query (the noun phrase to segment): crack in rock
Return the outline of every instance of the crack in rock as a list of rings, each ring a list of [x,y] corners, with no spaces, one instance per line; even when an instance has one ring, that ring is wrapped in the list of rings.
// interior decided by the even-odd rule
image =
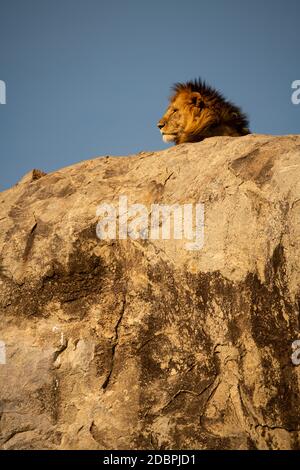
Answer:
[[[19,434],[28,432],[33,431],[35,429],[28,426],[26,427],[23,428],[25,429],[16,430],[12,431],[9,435],[3,442],[3,444],[7,444],[12,438]]]
[[[120,315],[115,326],[115,334],[111,351],[111,358],[110,369],[106,378],[101,388],[105,391],[109,385],[113,370],[114,367],[115,355],[116,348],[118,344],[119,340],[119,328],[123,318],[125,312],[126,306],[126,296],[125,294],[122,304]]]

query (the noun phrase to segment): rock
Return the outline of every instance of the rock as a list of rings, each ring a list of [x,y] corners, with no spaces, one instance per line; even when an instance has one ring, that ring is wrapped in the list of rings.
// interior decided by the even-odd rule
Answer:
[[[46,173],[41,170],[37,169],[34,169],[32,170],[22,177],[18,184],[23,183],[28,183],[36,180],[46,175]]]
[[[157,153],[144,153],[129,157],[106,157],[82,162],[38,179],[31,177],[0,195],[1,251],[0,305],[1,313],[0,339],[5,346],[6,359],[0,362],[0,402],[1,422],[0,441],[2,449],[300,449],[300,366],[291,359],[293,342],[299,339],[300,203],[300,136],[279,137],[250,135],[241,138],[215,137],[199,143],[179,145]],[[119,195],[127,196],[129,204],[140,203],[150,209],[151,204],[204,204],[204,247],[190,252],[183,240],[142,239],[102,240],[96,237],[97,207],[102,203],[118,204]]]

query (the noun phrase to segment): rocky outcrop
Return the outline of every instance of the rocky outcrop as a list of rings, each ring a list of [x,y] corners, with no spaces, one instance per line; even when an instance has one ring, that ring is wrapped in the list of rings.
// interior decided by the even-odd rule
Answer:
[[[277,137],[250,135],[241,138],[217,137],[194,144],[184,144],[156,153],[143,153],[128,157],[105,157],[83,162],[47,175],[35,170],[14,187],[0,194],[1,253],[0,304],[1,312],[0,339],[6,354],[0,365],[0,444],[3,449],[300,449],[300,366],[292,361],[292,343],[299,338],[300,204],[300,136]],[[181,239],[100,239],[95,235],[99,218],[95,209],[103,202],[117,204],[120,195],[127,196],[129,204],[142,203],[150,210],[151,204],[204,204],[204,246],[191,252]]]

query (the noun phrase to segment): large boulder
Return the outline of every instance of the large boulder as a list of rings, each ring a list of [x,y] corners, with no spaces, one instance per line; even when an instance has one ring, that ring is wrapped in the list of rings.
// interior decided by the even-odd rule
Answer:
[[[0,445],[5,449],[300,449],[300,366],[291,346],[299,339],[300,207],[300,136],[281,137],[250,135],[241,138],[219,137],[207,139],[201,143],[180,145],[160,152],[124,157],[102,157],[80,163],[47,175],[38,171],[29,172],[16,186],[0,194],[1,253],[0,288],[0,353]],[[97,206],[105,202],[117,207],[120,196],[127,196],[128,204],[143,203],[151,215],[152,204],[204,204],[204,246],[200,249],[188,250],[185,240],[154,238],[99,239]]]

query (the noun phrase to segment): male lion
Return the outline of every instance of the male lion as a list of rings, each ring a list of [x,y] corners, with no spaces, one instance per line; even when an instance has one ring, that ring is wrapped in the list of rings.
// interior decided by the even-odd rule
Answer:
[[[162,135],[165,142],[173,142],[177,144],[188,142],[198,142],[208,137],[217,136],[242,136],[250,133],[248,121],[246,115],[242,113],[241,109],[225,99],[218,91],[212,88],[200,79],[183,83],[176,83],[172,88],[174,92],[170,99],[170,104],[166,112],[157,125]]]

